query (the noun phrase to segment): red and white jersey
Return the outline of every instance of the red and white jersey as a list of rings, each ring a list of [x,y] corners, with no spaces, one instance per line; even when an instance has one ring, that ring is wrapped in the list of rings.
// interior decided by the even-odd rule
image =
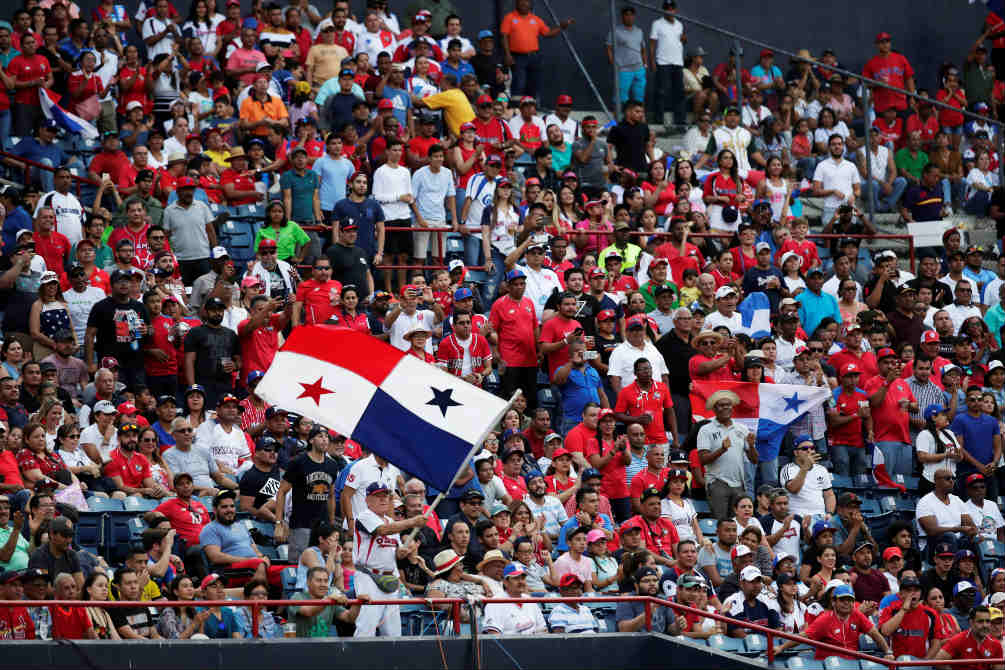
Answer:
[[[353,554],[354,564],[382,573],[391,572],[398,575],[396,551],[401,542],[399,533],[376,536],[375,532],[380,526],[394,522],[391,518],[378,515],[367,507],[359,513],[355,520]]]
[[[376,33],[372,33],[365,31],[359,34],[356,40],[354,55],[363,52],[367,53],[369,57],[370,63],[376,64],[378,54],[383,51],[393,53],[396,41],[394,36],[391,32],[381,30]]]
[[[463,342],[457,338],[456,334],[452,333],[440,342],[437,352],[437,365],[453,375],[461,377],[472,372],[482,373],[491,366],[492,355],[490,346],[485,338],[477,332],[473,332],[467,341]]]

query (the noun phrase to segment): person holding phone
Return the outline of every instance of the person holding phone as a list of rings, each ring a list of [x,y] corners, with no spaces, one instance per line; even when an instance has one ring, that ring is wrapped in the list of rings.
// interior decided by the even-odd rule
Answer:
[[[556,370],[569,362],[570,354],[570,345],[583,338],[585,332],[581,323],[574,317],[578,308],[578,302],[576,296],[568,291],[559,295],[558,314],[545,322],[541,329],[539,346],[541,353],[547,357],[549,375],[549,379],[554,378]]]
[[[790,512],[804,517],[821,518],[828,518],[834,513],[836,506],[836,499],[832,488],[831,477],[827,469],[820,465],[821,454],[815,449],[813,440],[806,434],[796,437],[794,451],[794,462],[785,465],[780,471],[779,482],[789,493]]]

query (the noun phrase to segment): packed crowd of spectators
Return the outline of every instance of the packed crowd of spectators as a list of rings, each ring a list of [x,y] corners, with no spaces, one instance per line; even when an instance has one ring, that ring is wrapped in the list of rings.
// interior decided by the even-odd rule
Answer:
[[[690,49],[672,0],[645,39],[629,6],[607,47],[620,74],[625,117],[603,135],[597,117],[572,117],[573,98],[536,99],[544,72],[539,42],[575,25],[549,25],[520,0],[496,30],[466,25],[449,2],[415,3],[399,16],[380,0],[356,14],[345,0],[323,14],[308,0],[289,5],[194,2],[187,17],[165,0],[134,13],[107,1],[85,17],[74,3],[33,0],[0,25],[0,135],[6,168],[24,183],[0,188],[3,245],[0,260],[0,600],[94,600],[87,608],[0,606],[0,639],[250,637],[249,608],[202,606],[198,601],[279,596],[331,602],[264,612],[259,636],[401,635],[401,609],[367,603],[393,594],[480,599],[478,623],[485,633],[640,631],[646,626],[644,606],[623,601],[604,623],[586,606],[537,607],[535,596],[649,594],[736,619],[730,624],[656,607],[653,628],[694,638],[745,637],[747,621],[858,649],[861,632],[883,653],[924,657],[1001,653],[1005,524],[999,509],[1005,388],[1005,265],[950,227],[940,247],[921,250],[915,276],[892,251],[869,249],[874,228],[859,197],[916,222],[937,221],[957,207],[1005,221],[991,126],[969,123],[893,91],[873,90],[873,109],[862,109],[859,85],[820,69],[806,51],[784,77],[768,50],[742,79],[745,105],[736,108],[735,55],[708,73],[702,47]],[[435,511],[428,506],[438,492],[354,441],[261,399],[255,389],[290,331],[308,324],[367,333],[490,392],[521,395]],[[825,387],[833,399],[798,418],[777,453],[765,453],[747,424],[732,418],[740,396],[721,388],[692,408],[693,385],[733,381]],[[1001,91],[983,43],[1005,41],[991,18],[962,68],[939,72],[938,100],[995,113]],[[129,511],[141,526],[127,552],[82,540],[80,524],[96,515]],[[910,485],[892,518],[851,488],[870,476],[874,447],[891,475]],[[918,92],[909,60],[881,32],[863,74]],[[657,75],[651,114],[692,122],[679,155],[664,155],[646,121],[645,71]],[[42,86],[102,133],[96,146],[64,134],[39,104]],[[752,340],[737,305],[756,292],[767,297],[772,333]],[[814,229],[848,236],[818,245],[801,207],[815,197],[824,214]],[[875,139],[869,174],[861,138],[867,129]],[[109,599],[149,601],[148,607],[103,607]],[[161,599],[192,602],[188,607],[157,607]]]

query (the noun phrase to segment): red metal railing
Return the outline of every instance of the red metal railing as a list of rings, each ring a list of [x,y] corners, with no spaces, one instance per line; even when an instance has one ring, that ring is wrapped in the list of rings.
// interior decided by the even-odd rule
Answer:
[[[775,660],[774,642],[776,638],[798,642],[825,651],[859,660],[866,660],[893,668],[924,666],[986,665],[1001,664],[1004,659],[957,659],[947,660],[921,659],[910,661],[891,660],[817,641],[795,634],[773,629],[763,625],[739,620],[713,612],[704,611],[660,598],[641,596],[597,596],[592,597],[504,598],[480,599],[479,603],[552,603],[644,602],[645,608],[645,629],[652,631],[652,606],[665,606],[679,615],[688,614],[730,624],[765,635],[767,647],[765,651],[769,664]],[[330,600],[263,600],[135,601],[106,601],[32,600],[0,601],[0,606],[45,607],[94,607],[107,608],[130,607],[252,607],[252,635],[257,638],[261,607],[330,605]],[[467,601],[455,598],[414,598],[410,599],[350,600],[348,605],[450,605],[454,633],[459,635],[461,631],[461,608]]]
[[[68,166],[50,166],[0,150],[0,157],[7,158],[24,164],[24,181],[26,185],[31,183],[31,169],[43,170],[54,172],[58,169]],[[79,200],[81,193],[81,184],[88,184],[96,187],[100,186],[100,182],[93,180],[88,177],[73,174],[71,170],[70,176],[76,186],[76,194]]]

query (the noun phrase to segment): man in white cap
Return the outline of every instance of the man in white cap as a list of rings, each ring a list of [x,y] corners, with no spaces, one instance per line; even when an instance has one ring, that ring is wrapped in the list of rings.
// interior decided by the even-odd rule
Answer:
[[[353,557],[356,569],[355,588],[357,595],[365,594],[372,600],[396,598],[400,587],[400,580],[397,562],[418,547],[413,543],[409,546],[404,545],[400,536],[401,532],[425,525],[426,519],[423,515],[397,521],[391,519],[391,492],[382,482],[374,482],[366,488],[366,508],[357,515],[354,526]],[[367,605],[362,608],[356,622],[355,637],[374,637],[379,629],[381,635],[387,637],[400,637],[401,631],[399,605]]]
[[[706,409],[714,411],[715,417],[698,431],[697,446],[701,463],[706,469],[706,492],[711,509],[716,518],[722,519],[729,515],[730,500],[735,495],[745,495],[744,481],[746,460],[757,464],[756,436],[745,426],[732,420],[733,407],[741,402],[739,396],[731,391],[721,390],[713,393],[707,398]]]
[[[780,627],[780,614],[775,605],[770,605],[760,598],[763,586],[761,571],[755,565],[748,565],[741,570],[739,576],[740,590],[727,598],[722,604],[722,610],[732,618],[741,621],[745,621],[773,628]],[[727,636],[742,638],[749,634],[749,630],[738,624],[731,623],[727,624]]]
[[[538,604],[531,603],[491,603],[486,605],[482,625],[482,633],[489,634],[520,635],[533,635],[547,633],[547,626]],[[523,598],[526,590],[526,574],[522,564],[515,562],[506,565],[502,574],[506,598]]]
[[[719,326],[726,326],[732,334],[738,332],[742,325],[742,318],[739,312],[735,311],[739,297],[736,289],[729,285],[717,288],[715,295],[716,311],[707,315],[704,324],[704,329],[713,330]]]

